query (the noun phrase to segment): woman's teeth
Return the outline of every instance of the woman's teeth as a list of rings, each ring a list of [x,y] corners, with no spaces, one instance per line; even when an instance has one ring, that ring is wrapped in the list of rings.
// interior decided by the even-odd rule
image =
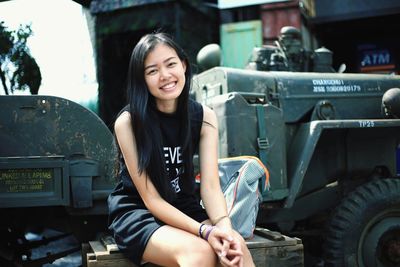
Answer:
[[[161,87],[163,89],[169,89],[175,86],[175,82],[170,82],[172,83],[169,83]]]

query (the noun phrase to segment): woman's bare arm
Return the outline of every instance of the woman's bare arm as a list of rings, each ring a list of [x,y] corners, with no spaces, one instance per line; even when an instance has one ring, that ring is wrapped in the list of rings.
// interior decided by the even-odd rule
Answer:
[[[210,108],[203,106],[204,114],[204,120],[201,131],[200,145],[199,150],[200,162],[201,184],[200,188],[201,196],[207,212],[212,222],[221,217],[227,215],[227,209],[225,199],[221,190],[218,172],[218,127],[216,115]],[[231,230],[231,225],[229,219],[223,219],[217,224],[221,227]]]

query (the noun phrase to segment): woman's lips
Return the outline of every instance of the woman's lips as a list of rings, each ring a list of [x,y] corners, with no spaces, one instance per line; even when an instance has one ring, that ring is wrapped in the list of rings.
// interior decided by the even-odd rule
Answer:
[[[175,80],[174,82],[170,82],[166,84],[161,87],[160,88],[160,89],[165,90],[169,90],[174,89],[177,83]]]

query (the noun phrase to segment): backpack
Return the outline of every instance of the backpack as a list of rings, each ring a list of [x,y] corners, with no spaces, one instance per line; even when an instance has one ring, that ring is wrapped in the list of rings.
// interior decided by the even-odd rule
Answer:
[[[231,220],[232,227],[242,235],[246,239],[252,238],[256,223],[259,206],[262,201],[262,192],[269,188],[269,172],[262,162],[257,157],[249,156],[240,156],[238,157],[233,157],[218,160],[219,174],[221,187],[227,204],[228,214]]]

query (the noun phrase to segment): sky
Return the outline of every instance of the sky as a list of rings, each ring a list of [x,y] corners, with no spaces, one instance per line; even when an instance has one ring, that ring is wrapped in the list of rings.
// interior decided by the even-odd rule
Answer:
[[[41,95],[53,95],[69,99],[78,102],[86,102],[97,98],[97,93],[98,85],[96,80],[94,58],[91,42],[85,16],[82,10],[82,6],[71,0],[11,0],[13,1],[0,2],[0,20],[5,22],[5,24],[9,29],[16,30],[20,24],[26,25],[30,23],[33,34],[28,40],[28,46],[32,55],[37,62],[40,68],[42,76],[42,83],[38,93]],[[4,93],[0,88],[0,95]]]

